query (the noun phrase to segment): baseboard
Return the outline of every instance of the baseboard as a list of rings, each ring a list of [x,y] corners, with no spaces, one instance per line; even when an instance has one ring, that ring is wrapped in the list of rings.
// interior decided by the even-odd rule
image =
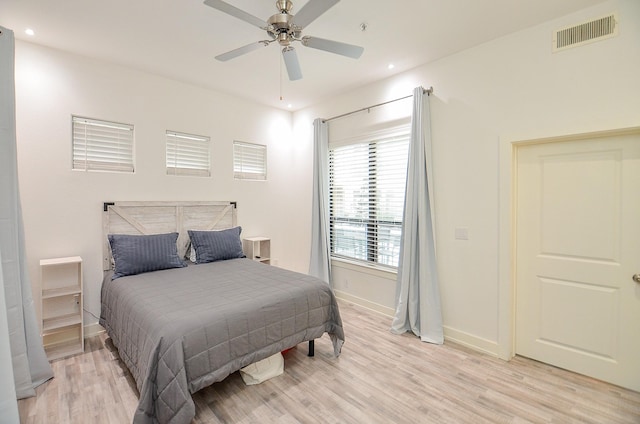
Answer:
[[[84,327],[84,338],[88,338],[96,336],[100,334],[105,331],[105,329],[97,323],[92,323],[94,324],[89,324],[85,326]]]
[[[469,334],[465,332],[444,326],[444,332],[445,342],[448,341],[456,343],[477,351],[496,357],[500,357],[500,353],[499,345],[495,342]],[[396,310],[342,291],[333,289],[335,294],[338,299],[350,302],[359,306],[387,316],[393,318]]]
[[[395,312],[394,309],[367,300],[339,290],[333,290],[337,298],[346,301],[353,303],[357,305],[392,318],[393,318]]]
[[[500,357],[500,351],[498,343],[482,338],[470,334],[450,327],[444,326],[444,331],[445,341],[450,341],[480,352],[496,357]]]

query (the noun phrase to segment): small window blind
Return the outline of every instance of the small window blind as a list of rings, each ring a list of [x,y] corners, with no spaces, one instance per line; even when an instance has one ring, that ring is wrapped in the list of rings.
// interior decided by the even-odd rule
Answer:
[[[263,180],[267,180],[267,147],[263,145],[247,143],[238,141],[234,141],[233,146],[233,158],[234,178],[237,179]]]
[[[393,267],[398,265],[403,214],[409,140],[408,134],[401,134],[380,139],[333,147],[329,150],[329,186],[330,242],[332,256],[365,262],[369,264]]]
[[[133,125],[112,122],[86,118],[72,115],[72,169],[76,170],[95,171],[134,172],[133,144],[134,140],[134,129]]]
[[[210,176],[210,156],[209,137],[181,133],[170,131],[166,131],[166,174],[168,175]]]

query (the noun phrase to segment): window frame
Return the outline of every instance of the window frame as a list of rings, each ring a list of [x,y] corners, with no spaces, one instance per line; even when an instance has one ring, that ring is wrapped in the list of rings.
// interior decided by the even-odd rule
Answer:
[[[165,161],[166,175],[173,176],[186,176],[207,177],[211,177],[211,137],[186,133],[170,130],[165,130]],[[170,156],[170,146],[173,150]]]
[[[135,173],[135,129],[134,125],[76,115],[71,115],[71,136],[72,140],[71,153],[71,167],[72,171],[101,172]]]
[[[234,140],[233,143],[233,172],[235,180],[267,181],[267,145]],[[237,155],[242,151],[238,149],[254,149],[263,152],[260,156],[262,156],[261,166],[257,162],[253,163],[247,163],[242,161],[242,157]],[[259,168],[258,172],[251,171],[252,166],[253,167]],[[243,166],[246,166],[248,169],[244,171]]]
[[[399,255],[391,260],[391,264],[381,261],[382,241],[390,242],[393,238],[389,237],[383,239],[379,237],[381,228],[385,226],[397,226],[402,232],[402,221],[404,213],[404,199],[406,188],[406,171],[408,163],[410,128],[407,124],[391,129],[373,132],[363,135],[342,140],[329,142],[329,188],[329,246],[331,260],[338,260],[383,270],[395,272],[399,261]],[[367,144],[367,176],[367,194],[368,198],[367,205],[368,212],[366,218],[355,218],[343,217],[334,215],[334,203],[333,168],[334,159],[332,155],[335,150],[347,146],[361,146]],[[379,185],[381,173],[377,171],[380,160],[379,153],[381,144],[394,140],[403,142],[407,153],[407,160],[404,165],[404,172],[402,180],[402,189],[396,191],[396,195],[402,195],[400,220],[378,219],[380,189]],[[364,224],[365,233],[364,242],[364,258],[356,257],[341,253],[336,253],[337,244],[335,222],[345,222],[355,224]],[[401,239],[401,233],[398,239],[398,244]]]

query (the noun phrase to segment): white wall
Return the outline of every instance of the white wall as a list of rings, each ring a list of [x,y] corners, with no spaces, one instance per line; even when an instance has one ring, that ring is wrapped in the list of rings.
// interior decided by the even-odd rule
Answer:
[[[229,200],[238,202],[238,219],[245,235],[271,236],[273,256],[281,266],[306,271],[309,255],[300,250],[294,234],[306,231],[291,214],[293,194],[309,190],[311,184],[296,177],[309,164],[301,163],[295,142],[291,136],[292,113],[258,105],[201,88],[24,42],[16,42],[16,61],[17,132],[19,177],[25,225],[27,257],[34,287],[34,300],[39,304],[39,259],[78,255],[84,259],[85,309],[99,317],[101,276],[101,214],[103,201],[146,200]],[[135,124],[136,174],[71,171],[71,118],[71,114]],[[165,129],[210,136],[212,143],[212,178],[165,176]],[[232,171],[232,143],[234,139],[268,145],[268,182],[234,181]],[[295,203],[302,215],[310,212],[310,206]],[[96,323],[95,318],[85,313],[85,324]]]
[[[500,146],[514,140],[636,126],[640,124],[640,1],[621,0],[608,2],[476,47],[354,91],[294,114],[294,134],[311,142],[312,133],[305,132],[307,123],[316,117],[329,117],[410,94],[414,86],[434,87],[435,94],[431,97],[437,250],[446,337],[501,356],[511,349],[508,329],[511,323],[508,238],[503,233],[509,230],[509,207],[501,204],[502,191],[510,189],[509,167],[501,171]],[[395,279],[365,272],[361,273],[341,266],[334,274],[334,285],[339,294],[387,314],[395,308]],[[619,14],[619,36],[555,54],[551,49],[552,31],[599,17],[615,11]],[[469,241],[454,240],[455,227],[469,228]]]

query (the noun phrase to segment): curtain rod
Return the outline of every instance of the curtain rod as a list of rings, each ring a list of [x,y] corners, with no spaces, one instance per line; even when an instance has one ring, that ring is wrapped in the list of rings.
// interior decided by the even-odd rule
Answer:
[[[406,96],[381,103],[349,112],[339,115],[323,120],[323,122],[327,122],[344,117],[357,113],[364,111],[367,111],[373,108],[381,106],[398,101],[413,97],[413,94]],[[428,89],[423,88],[423,92],[430,96],[433,92],[433,86]]]

